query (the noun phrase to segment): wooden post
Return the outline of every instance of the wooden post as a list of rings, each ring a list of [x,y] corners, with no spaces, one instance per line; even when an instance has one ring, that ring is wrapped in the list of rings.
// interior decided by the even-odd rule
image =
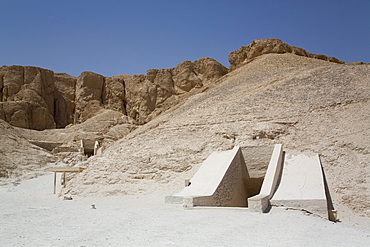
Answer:
[[[63,187],[66,187],[66,173],[68,172],[77,173],[82,172],[84,168],[80,167],[57,167],[53,168],[50,168],[49,171],[54,172],[54,194],[56,194],[56,190],[57,184],[56,174],[59,172],[60,173],[62,172],[63,174],[61,178],[63,181],[62,183]]]
[[[63,175],[63,187],[66,187],[66,173],[64,170]]]
[[[56,172],[54,172],[54,194],[56,194]]]

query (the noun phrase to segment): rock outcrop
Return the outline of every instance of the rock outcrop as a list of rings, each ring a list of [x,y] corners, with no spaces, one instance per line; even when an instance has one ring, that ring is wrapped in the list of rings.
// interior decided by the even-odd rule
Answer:
[[[126,76],[124,80],[125,82],[125,90],[126,94],[125,98],[127,115],[136,120],[140,124],[148,122],[151,118],[150,114],[154,112],[155,109],[160,108],[163,103],[169,98],[174,95],[185,94],[194,88],[204,86],[215,81],[227,73],[228,69],[213,59],[209,58],[202,58],[194,62],[185,61],[170,69],[152,69],[148,70],[146,75],[142,75]]]
[[[247,63],[264,54],[275,53],[279,54],[286,53],[337,63],[344,63],[333,57],[310,53],[303,49],[289,45],[278,39],[258,39],[251,42],[248,46],[244,46],[229,54],[230,70],[212,58],[202,58],[193,62],[185,61],[170,69],[149,69],[145,75],[140,74],[132,76],[126,75],[120,75],[108,78],[92,72],[83,72],[78,78],[62,73],[55,73],[49,70],[34,67],[10,66],[4,66],[0,68],[0,118],[15,126],[25,128],[40,130],[54,128],[63,128],[70,124],[76,124],[81,123],[94,116],[102,109],[115,110],[128,116],[135,120],[137,124],[145,124],[162,112],[178,102],[175,98],[180,95],[187,97],[193,95],[188,93],[195,88],[206,87],[214,82],[229,72]]]
[[[2,66],[0,70],[0,118],[14,126],[39,130],[49,128],[55,128],[56,125],[53,117],[54,115],[54,93],[55,89],[54,78],[54,73],[49,70],[27,66],[28,67],[16,66]]]
[[[230,64],[230,69],[231,71],[241,66],[245,62],[249,62],[254,58],[264,54],[275,53],[291,53],[299,56],[303,56],[318,59],[325,60],[331,62],[343,64],[344,62],[339,60],[334,57],[328,57],[324,55],[318,54],[310,53],[305,50],[301,48],[295,47],[282,42],[282,40],[278,39],[259,39],[252,41],[249,45],[240,47],[238,50],[229,53],[228,59]]]
[[[101,75],[91,72],[83,72],[77,79],[76,87],[75,100],[76,105],[75,118],[75,123],[80,123],[85,121],[89,118],[94,116],[97,112],[103,108],[102,99],[105,78]]]
[[[63,128],[70,124],[81,123],[94,116],[102,109],[114,110],[124,114],[136,120],[138,124],[144,124],[154,116],[150,116],[156,108],[160,108],[163,103],[171,96],[187,93],[195,87],[201,87],[216,80],[227,73],[228,69],[216,61],[210,58],[203,58],[194,62],[186,61],[171,69],[152,69],[147,71],[147,75],[137,75],[133,76],[123,75],[107,77],[91,72],[84,72],[77,78],[64,73],[55,73],[49,70],[35,67],[9,66],[0,67],[0,118],[13,125],[19,127],[40,130],[54,128]],[[160,113],[159,109],[156,114]]]
[[[76,85],[77,79],[74,77],[64,73],[55,73],[54,78],[56,90],[55,91],[55,108],[54,117],[56,124],[56,128],[62,128],[70,124],[74,123],[75,103],[75,97]]]
[[[105,78],[105,86],[103,92],[102,102],[106,107],[106,108],[120,112],[126,115],[125,98],[125,86],[124,77],[123,75],[119,75],[113,77]]]

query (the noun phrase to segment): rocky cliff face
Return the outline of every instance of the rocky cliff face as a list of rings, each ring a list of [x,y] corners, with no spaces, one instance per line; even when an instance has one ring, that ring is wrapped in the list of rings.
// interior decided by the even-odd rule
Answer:
[[[92,72],[83,72],[78,78],[62,73],[55,73],[49,70],[35,67],[9,66],[0,67],[0,118],[13,125],[19,127],[40,130],[54,128],[62,128],[73,123],[81,123],[94,116],[102,109],[108,109],[117,111],[129,116],[136,120],[138,124],[144,124],[150,120],[150,114],[171,96],[187,93],[195,87],[200,87],[216,80],[228,72],[227,68],[211,58],[203,58],[194,62],[186,61],[171,69],[156,69],[148,70],[147,75],[140,75],[130,76],[120,75],[108,78]]]
[[[146,75],[139,74],[134,76],[122,75],[107,78],[92,72],[84,72],[77,78],[75,100],[76,104],[75,117],[75,122],[80,123],[95,115],[100,110],[104,108],[118,111],[123,113],[135,120],[139,124],[143,124],[149,121],[152,117],[153,112],[157,109],[169,98],[174,95],[184,94],[196,87],[201,87],[218,79],[227,73],[228,69],[216,61],[210,58],[203,58],[193,62],[189,61],[185,61],[173,68],[169,69],[154,69],[148,70]]]
[[[227,150],[237,146],[260,146],[281,143],[289,150],[318,152],[331,189],[334,203],[345,206],[365,216],[370,216],[370,182],[368,178],[370,158],[370,120],[368,116],[370,109],[370,65],[340,65],[336,59],[308,53],[302,49],[289,46],[278,40],[257,40],[229,54],[231,71],[225,76],[228,70],[213,59],[203,58],[194,62],[186,61],[171,69],[148,70],[146,75],[123,75],[107,78],[92,72],[84,72],[77,78],[64,74],[55,74],[51,71],[32,67],[8,66],[0,67],[0,178],[21,177],[24,171],[35,171],[56,162],[56,157],[29,143],[50,145],[53,151],[65,164],[72,165],[79,161],[79,156],[71,154],[82,139],[102,140],[104,152],[78,164],[87,167],[83,172],[70,176],[65,193],[100,193],[105,194],[150,192],[161,188],[183,185],[183,179],[191,177],[212,151]],[[71,123],[84,123],[60,129],[36,131],[14,128],[1,119],[20,127],[37,129],[63,127]],[[156,117],[160,112],[171,107],[166,113]],[[136,123],[146,123],[151,119],[150,123],[140,126]],[[151,189],[148,184],[154,185]]]
[[[54,77],[54,73],[49,70],[34,67],[10,66],[11,67],[5,66],[0,68],[0,118],[15,126],[19,127],[35,129],[55,128],[56,125],[53,117],[54,115],[54,106],[55,98],[54,94],[55,88]]]
[[[305,50],[301,48],[295,47],[282,42],[280,39],[259,39],[252,41],[249,45],[240,47],[239,49],[230,53],[228,58],[230,65],[230,70],[233,70],[239,67],[245,62],[251,61],[254,58],[264,54],[275,53],[290,53],[301,56],[319,59],[324,60],[331,62],[343,64],[344,62],[339,60],[334,57],[328,57],[324,55],[310,53]]]
[[[80,123],[85,121],[92,116],[103,107],[102,102],[102,97],[104,85],[105,78],[101,75],[91,72],[83,72],[77,79],[76,88],[75,101],[76,105],[75,118],[75,123]]]
[[[125,83],[122,76],[117,76],[108,78],[92,72],[84,72],[76,79],[76,88],[74,96],[75,105],[74,118],[74,123],[81,123],[94,116],[102,109],[108,109],[117,111],[125,114],[126,113],[124,101],[125,99]]]
[[[61,128],[66,126],[74,122],[74,114],[76,105],[75,102],[75,97],[76,85],[77,79],[74,77],[64,73],[57,73],[53,75],[56,89],[54,94],[55,98],[55,108],[54,117],[56,124],[56,128]]]
[[[192,95],[187,93],[194,89],[206,86],[214,82],[229,72],[227,68],[211,58],[202,58],[193,62],[185,61],[170,69],[149,69],[145,75],[140,74],[132,76],[120,75],[108,78],[92,72],[83,72],[78,78],[44,69],[33,67],[11,66],[4,66],[0,68],[0,118],[13,125],[19,127],[40,130],[54,128],[62,128],[70,124],[81,123],[94,116],[102,109],[114,110],[124,114],[135,120],[137,124],[145,124],[177,101],[168,99],[181,95]],[[291,46],[278,39],[259,39],[229,54],[230,70],[234,70],[242,65],[251,61],[260,55],[272,53],[291,53],[296,55],[324,60],[337,63],[344,63],[335,58],[309,53],[303,49]]]
[[[170,69],[152,69],[147,71],[147,75],[143,75],[127,76],[125,80],[126,86],[126,107],[127,115],[136,120],[140,125],[149,121],[154,110],[158,108],[169,98],[174,95],[184,94],[197,87],[202,87],[217,80],[228,72],[228,69],[216,61],[210,58],[202,58],[193,62],[185,61]]]

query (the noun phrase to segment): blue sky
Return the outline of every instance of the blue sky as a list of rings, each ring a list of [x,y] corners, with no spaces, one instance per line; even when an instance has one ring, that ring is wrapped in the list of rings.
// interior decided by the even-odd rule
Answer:
[[[77,76],[84,71],[91,71],[107,76],[122,74],[145,74],[146,70],[154,68],[170,68],[185,60],[193,61],[202,57],[212,57],[229,68],[228,53],[248,44],[254,39],[263,38],[278,38],[291,45],[303,48],[310,52],[334,56],[341,60],[348,62],[361,61],[370,63],[370,0],[262,0],[256,1],[242,0],[188,0],[184,1],[170,0],[58,0],[1,0],[0,31],[0,65],[27,65],[40,67]]]

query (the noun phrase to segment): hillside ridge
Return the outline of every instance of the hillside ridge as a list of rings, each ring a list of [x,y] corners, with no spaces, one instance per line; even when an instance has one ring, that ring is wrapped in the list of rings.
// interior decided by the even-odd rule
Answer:
[[[185,61],[170,69],[149,69],[145,75],[140,74],[132,76],[126,75],[119,75],[111,77],[105,77],[96,73],[86,71],[76,78],[65,73],[55,73],[50,70],[28,66],[4,66],[0,68],[0,118],[14,126],[19,127],[38,130],[58,128],[63,128],[70,124],[82,123],[93,116],[102,109],[108,109],[118,111],[135,120],[137,124],[145,124],[172,106],[167,103],[176,104],[176,98],[184,98],[191,91],[197,88],[207,87],[242,64],[264,54],[277,53],[291,53],[296,55],[309,57],[337,63],[344,63],[335,58],[309,53],[303,49],[291,46],[278,39],[258,39],[229,54],[230,69],[228,69],[214,59],[208,58],[202,58],[193,62]]]

